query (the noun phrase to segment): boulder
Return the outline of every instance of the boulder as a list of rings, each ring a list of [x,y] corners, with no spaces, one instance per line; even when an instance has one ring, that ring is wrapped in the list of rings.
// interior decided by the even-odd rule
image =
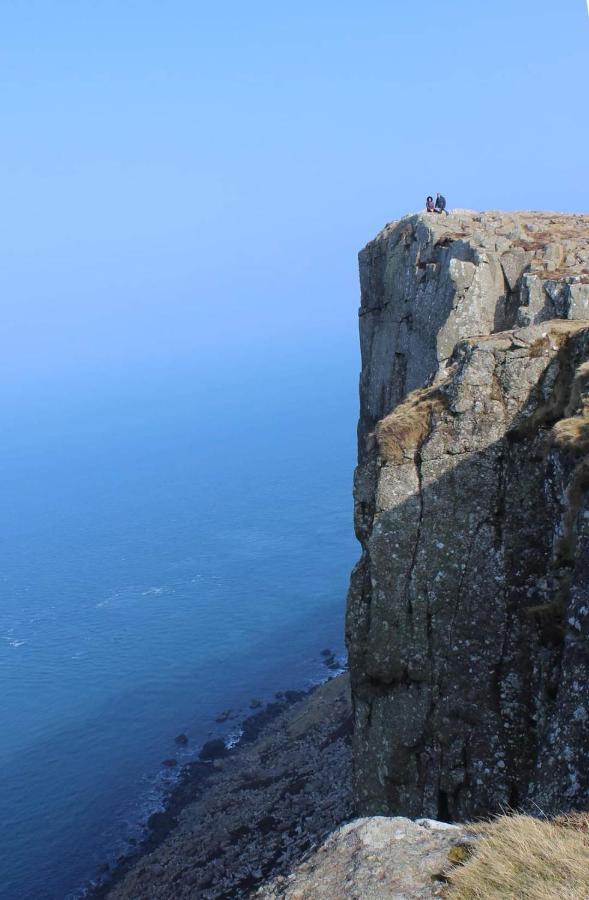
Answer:
[[[199,754],[199,759],[203,760],[210,761],[226,756],[229,751],[222,738],[215,738],[206,742],[203,746]]]
[[[325,842],[287,876],[276,878],[260,888],[254,895],[261,900],[333,900],[337,898],[360,898],[364,900],[422,900],[442,896],[453,861],[464,860],[471,837],[461,828],[430,820],[415,822],[405,818],[370,817],[358,819],[337,829]]]

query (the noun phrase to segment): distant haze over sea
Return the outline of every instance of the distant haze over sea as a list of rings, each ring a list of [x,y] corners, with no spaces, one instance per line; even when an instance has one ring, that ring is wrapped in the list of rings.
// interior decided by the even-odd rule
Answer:
[[[351,484],[355,453],[357,360],[288,353],[282,360],[242,360],[234,366],[193,364],[88,383],[44,385],[37,393],[1,399],[7,434],[0,456],[2,559],[1,565],[0,664],[4,698],[0,713],[0,761],[5,812],[0,822],[3,857],[2,900],[63,900],[141,834],[140,824],[158,805],[162,789],[171,776],[160,764],[164,758],[186,759],[210,733],[228,733],[235,724],[217,725],[213,719],[224,709],[247,711],[251,698],[271,699],[275,691],[305,685],[326,675],[319,652],[327,646],[343,654],[343,614],[348,572],[358,553],[352,526]],[[174,738],[181,731],[191,738],[186,751],[175,746]]]

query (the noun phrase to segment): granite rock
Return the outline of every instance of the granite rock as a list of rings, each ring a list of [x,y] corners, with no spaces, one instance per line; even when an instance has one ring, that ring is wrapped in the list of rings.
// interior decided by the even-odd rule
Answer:
[[[400,817],[374,817],[357,819],[341,827],[332,834],[325,843],[287,876],[278,877],[253,894],[261,900],[348,900],[355,898],[366,900],[421,900],[443,896],[446,872],[451,869],[450,860],[469,844],[469,837],[461,828],[430,820],[413,821]]]
[[[362,363],[358,463],[355,479],[355,523],[363,554],[353,573],[348,600],[347,630],[355,724],[354,755],[355,800],[360,815],[393,814],[462,820],[511,806],[555,811],[589,803],[589,638],[589,419],[587,415],[589,373],[589,217],[546,214],[463,214],[446,217],[411,216],[387,227],[360,255]]]

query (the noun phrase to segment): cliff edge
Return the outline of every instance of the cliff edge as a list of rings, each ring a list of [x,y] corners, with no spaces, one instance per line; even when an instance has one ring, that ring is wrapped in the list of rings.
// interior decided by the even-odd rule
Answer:
[[[360,815],[388,814],[459,821],[502,809],[539,806],[545,813],[589,804],[589,456],[589,216],[536,213],[460,213],[445,217],[421,214],[388,225],[360,254],[360,333],[362,357],[358,460],[355,481],[355,526],[363,554],[352,575],[347,609],[347,632],[354,712],[354,775],[356,804]]]

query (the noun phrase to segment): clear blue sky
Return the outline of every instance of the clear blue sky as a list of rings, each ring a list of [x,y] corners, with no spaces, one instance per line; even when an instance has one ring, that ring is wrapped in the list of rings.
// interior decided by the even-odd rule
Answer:
[[[385,222],[420,207],[426,193],[444,192],[451,207],[589,210],[589,21],[585,0],[532,0],[384,2],[242,2],[204,3],[197,0],[26,0],[2,3],[0,11],[1,210],[0,217],[0,364],[4,383],[33,382],[56,374],[128,370],[208,353],[261,355],[269,351],[346,352],[355,342],[357,294],[356,252]]]

